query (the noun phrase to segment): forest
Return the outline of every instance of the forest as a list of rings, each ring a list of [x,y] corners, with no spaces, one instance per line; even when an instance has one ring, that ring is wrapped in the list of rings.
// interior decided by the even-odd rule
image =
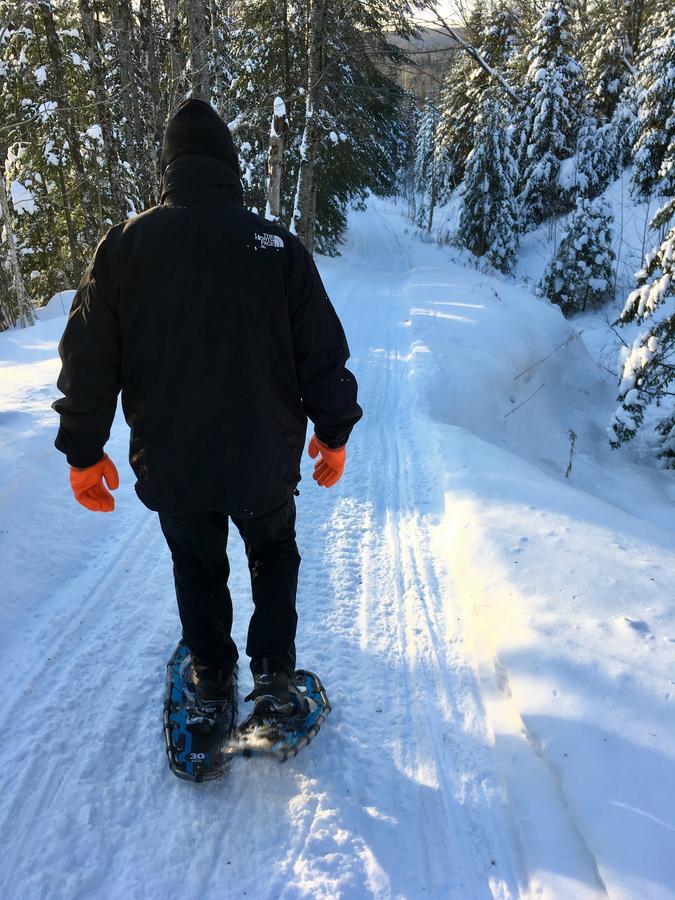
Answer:
[[[637,323],[642,329],[622,353],[618,408],[611,426],[610,441],[617,446],[640,431],[647,409],[664,408],[656,423],[660,461],[675,465],[675,418],[670,401],[675,372],[675,322],[672,280],[675,207],[675,27],[668,0],[503,0],[459,5],[450,19],[431,2],[293,0],[232,2],[221,0],[0,0],[0,148],[5,173],[0,182],[0,330],[27,324],[55,291],[78,283],[92,251],[108,227],[159,202],[159,155],[164,125],[178,102],[188,95],[209,101],[228,123],[237,143],[247,206],[295,230],[311,252],[339,255],[350,207],[362,207],[369,194],[402,197],[419,231],[433,235],[434,214],[451,200],[459,204],[458,228],[441,239],[464,248],[485,268],[511,276],[521,236],[546,222],[555,248],[538,290],[568,316],[617,300],[612,214],[601,194],[629,166],[631,191],[637,201],[659,200],[644,235],[644,264],[615,324]],[[403,40],[418,34],[423,22],[446,36],[455,49],[446,70],[425,99],[405,90],[398,75],[403,65],[416,65]]]

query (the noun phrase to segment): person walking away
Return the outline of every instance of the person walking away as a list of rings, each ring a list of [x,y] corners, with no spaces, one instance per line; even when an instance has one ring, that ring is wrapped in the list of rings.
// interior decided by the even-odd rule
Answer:
[[[285,716],[303,713],[305,701],[289,679],[295,669],[296,595],[300,558],[295,539],[295,496],[308,417],[315,427],[308,451],[316,461],[313,478],[319,486],[331,487],[342,477],[349,434],[361,415],[354,375],[346,368],[349,352],[344,332],[310,255],[295,236],[245,209],[236,151],[228,128],[209,104],[191,98],[180,105],[166,127],[161,158],[162,184],[160,204],[111,228],[100,242],[77,290],[59,350],[63,366],[57,384],[63,396],[52,405],[61,417],[55,446],[67,456],[74,499],[91,511],[112,512],[118,480],[116,468],[105,452],[120,390],[124,415],[130,430],[130,460],[140,501],[156,512],[172,556],[176,592],[184,639],[191,652],[188,677],[200,707],[217,709],[228,701],[238,652],[231,635],[232,603],[228,587],[227,528],[231,519],[243,539],[249,565],[254,606],[246,647],[254,678],[255,715]]]

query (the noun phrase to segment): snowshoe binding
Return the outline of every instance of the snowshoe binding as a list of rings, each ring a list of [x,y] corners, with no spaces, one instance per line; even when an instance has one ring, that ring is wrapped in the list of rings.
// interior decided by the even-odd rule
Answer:
[[[226,712],[232,701],[233,683],[236,679],[236,675],[227,676],[222,672],[215,673],[213,678],[205,678],[197,674],[191,658],[188,653],[181,666],[181,675],[188,713],[187,726],[190,730],[195,731],[201,730],[207,732],[211,730],[219,716]]]
[[[309,712],[309,704],[304,691],[299,688],[284,669],[273,669],[269,661],[265,659],[261,664],[261,671],[254,674],[254,687],[250,694],[245,697],[245,702],[254,701],[253,715],[259,718],[280,718],[303,717]]]

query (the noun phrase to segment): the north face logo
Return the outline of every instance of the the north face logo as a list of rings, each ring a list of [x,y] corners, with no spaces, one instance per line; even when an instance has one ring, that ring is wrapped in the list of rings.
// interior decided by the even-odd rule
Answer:
[[[265,249],[284,250],[284,244],[283,240],[279,235],[263,232],[261,233],[255,233],[255,239],[258,244],[260,249]]]

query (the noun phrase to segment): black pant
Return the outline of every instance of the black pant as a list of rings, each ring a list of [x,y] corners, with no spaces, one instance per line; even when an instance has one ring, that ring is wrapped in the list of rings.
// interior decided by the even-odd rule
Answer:
[[[161,527],[172,554],[177,598],[184,638],[191,651],[197,673],[209,678],[217,671],[231,672],[238,658],[237,648],[231,636],[232,618],[232,602],[227,583],[230,569],[227,555],[228,517],[221,513],[209,511],[175,515],[159,513]],[[295,670],[295,639],[297,620],[295,606],[300,557],[295,540],[295,501],[293,495],[283,506],[259,517],[232,518],[244,541],[251,577],[252,593],[255,609],[250,622],[246,651],[251,660],[251,668],[255,673],[259,660],[268,657],[291,673]]]

